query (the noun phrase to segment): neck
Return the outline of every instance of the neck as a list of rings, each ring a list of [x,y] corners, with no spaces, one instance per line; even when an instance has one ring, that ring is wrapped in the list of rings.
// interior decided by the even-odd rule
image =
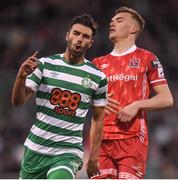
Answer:
[[[84,61],[84,55],[78,56],[72,55],[68,50],[67,48],[64,54],[64,56],[65,60],[72,64],[82,64]]]
[[[123,53],[129,49],[133,46],[135,45],[135,41],[131,41],[127,39],[121,41],[119,41],[114,44],[114,51],[119,54]]]

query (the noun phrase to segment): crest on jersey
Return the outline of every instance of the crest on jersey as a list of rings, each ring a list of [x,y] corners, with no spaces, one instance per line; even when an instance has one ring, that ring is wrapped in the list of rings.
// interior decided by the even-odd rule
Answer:
[[[140,68],[140,59],[130,59],[129,63],[129,67],[132,68]]]
[[[92,85],[92,80],[88,77],[90,76],[86,77],[81,81],[83,87],[88,88],[90,88]]]

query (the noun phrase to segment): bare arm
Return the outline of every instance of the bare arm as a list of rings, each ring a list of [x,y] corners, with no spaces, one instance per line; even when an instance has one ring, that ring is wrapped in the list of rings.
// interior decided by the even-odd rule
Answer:
[[[98,173],[99,173],[98,161],[99,149],[101,144],[102,132],[103,127],[104,111],[104,107],[94,107],[93,112],[93,116],[91,128],[90,132],[91,137],[91,141],[89,158],[87,166],[87,173],[89,177],[96,175]]]
[[[142,100],[136,101],[132,103],[127,106],[123,107],[118,113],[118,119],[123,122],[127,122],[132,120],[133,117],[137,114],[140,109],[147,111],[152,111],[159,110],[171,107],[173,106],[173,98],[169,89],[168,85],[164,84],[165,85],[160,85],[156,86],[153,88],[156,94],[156,95],[151,98],[146,100]]]
[[[37,67],[37,60],[36,56],[38,53],[39,52],[35,52],[33,55],[26,60],[25,61],[21,66],[17,75],[13,89],[12,96],[12,104],[15,106],[19,106],[24,104],[29,98],[33,93],[33,91],[29,88],[25,86],[26,79],[27,75],[31,74]]]
[[[165,85],[160,85],[156,86],[153,88],[156,93],[156,95],[151,98],[146,100],[136,102],[138,103],[139,110],[140,109],[144,109],[142,110],[150,111],[159,110],[171,107],[173,106],[173,98],[171,93],[167,84],[163,84]]]

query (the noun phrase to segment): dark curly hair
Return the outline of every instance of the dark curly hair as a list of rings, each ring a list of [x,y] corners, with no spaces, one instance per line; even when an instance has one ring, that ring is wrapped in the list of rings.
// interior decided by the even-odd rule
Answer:
[[[69,27],[71,28],[74,24],[81,24],[88,27],[92,30],[93,34],[93,36],[95,35],[97,27],[97,24],[94,20],[91,15],[87,14],[83,14],[79,16],[75,16],[72,20]]]

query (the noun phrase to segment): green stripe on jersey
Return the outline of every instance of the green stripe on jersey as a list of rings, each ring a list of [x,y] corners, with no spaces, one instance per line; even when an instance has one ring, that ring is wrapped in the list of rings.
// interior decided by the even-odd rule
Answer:
[[[99,83],[101,78],[101,77],[91,73],[90,72],[86,70],[86,71],[78,69],[72,68],[73,67],[63,66],[64,65],[57,66],[53,64],[51,64],[47,62],[46,61],[45,66],[46,69],[58,72],[60,72],[76,76],[80,77],[84,77],[89,75],[93,81],[96,81],[94,82]],[[94,67],[93,69],[95,69]]]
[[[72,90],[73,91],[74,91],[85,94],[91,96],[93,94],[93,90],[88,88],[84,88],[82,87],[84,86],[73,83],[61,80],[54,79],[45,77],[42,78],[42,83],[47,85],[47,84],[52,86],[56,86],[58,84],[59,87]]]
[[[95,94],[94,97],[96,99],[105,99],[106,98],[106,94],[104,93],[100,94]]]
[[[98,69],[92,64],[89,61],[85,60],[83,64],[77,65],[73,65],[68,62],[67,64],[61,55],[55,55],[48,57],[39,59],[40,63],[36,70],[28,77],[26,82],[28,86],[36,90],[37,114],[36,121],[28,137],[31,141],[26,140],[25,144],[29,149],[33,149],[37,152],[43,152],[40,145],[41,145],[47,149],[45,151],[47,154],[50,147],[59,148],[65,147],[78,149],[83,150],[82,146],[81,146],[83,126],[86,117],[85,116],[92,102],[99,104],[104,105],[106,93],[106,82],[107,84],[106,76]],[[39,144],[34,147],[32,142]],[[52,140],[47,136],[52,136]],[[60,136],[65,136],[64,138]],[[56,141],[59,139],[59,142]]]
[[[30,79],[35,82],[37,83],[35,84],[39,84],[41,80],[34,74],[33,74],[28,78]]]
[[[82,131],[74,131],[66,129],[59,127],[54,126],[41,121],[37,119],[35,123],[34,122],[35,126],[37,126],[39,128],[44,130],[55,134],[69,136],[73,136],[82,137]]]
[[[49,116],[59,119],[69,122],[76,123],[76,124],[80,124],[84,123],[85,119],[86,118],[78,117],[73,117],[67,116],[60,114],[59,115],[56,113],[54,113],[54,110],[46,107],[44,106],[37,106],[37,112],[40,112]]]
[[[99,86],[99,88],[103,87],[107,85],[107,78],[106,78],[102,80],[101,79]]]
[[[31,132],[30,132],[28,136],[28,138],[32,141],[37,144],[44,145],[47,147],[61,148],[62,147],[76,148],[82,150],[83,150],[82,144],[75,144],[62,141],[57,142],[47,139],[45,139],[36,135]]]

